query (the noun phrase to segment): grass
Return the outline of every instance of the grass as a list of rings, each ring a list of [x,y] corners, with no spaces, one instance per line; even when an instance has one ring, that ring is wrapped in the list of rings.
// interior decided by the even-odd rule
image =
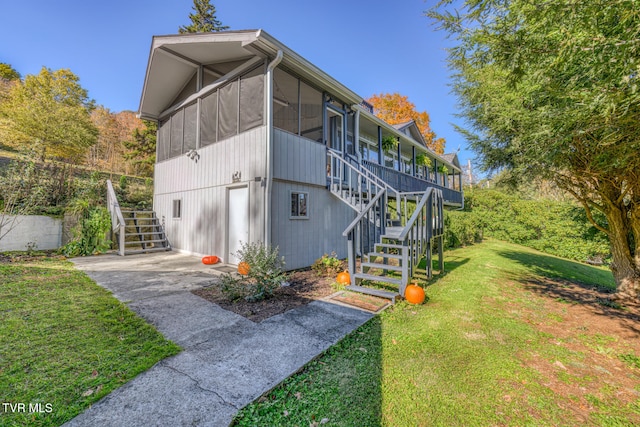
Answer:
[[[179,347],[167,340],[158,332],[81,272],[77,271],[69,261],[43,258],[38,260],[0,264],[0,402],[13,404],[14,411],[7,405],[0,406],[0,426],[26,425],[45,426],[62,424],[77,415],[99,399],[164,358],[180,351]],[[16,404],[25,404],[26,411],[15,411]],[[33,411],[38,403],[40,411]]]
[[[625,403],[615,398],[622,388],[601,381],[597,375],[582,375],[574,367],[588,364],[590,356],[584,348],[559,345],[555,338],[537,328],[534,321],[562,325],[562,315],[547,312],[544,298],[526,289],[523,282],[541,277],[570,279],[588,286],[611,289],[614,285],[611,273],[606,270],[545,255],[530,249],[502,242],[489,242],[449,252],[445,256],[447,274],[427,284],[428,303],[419,307],[401,303],[377,316],[275,389],[240,411],[234,422],[238,426],[268,425],[272,426],[313,425],[349,426],[554,425],[633,425],[640,422],[640,399]],[[633,352],[612,357],[617,362],[637,368],[638,358]],[[614,338],[597,335],[591,339],[604,347]],[[634,376],[640,385],[640,372],[633,370],[624,374]],[[568,304],[552,301],[565,311]],[[585,396],[581,387],[590,391]]]

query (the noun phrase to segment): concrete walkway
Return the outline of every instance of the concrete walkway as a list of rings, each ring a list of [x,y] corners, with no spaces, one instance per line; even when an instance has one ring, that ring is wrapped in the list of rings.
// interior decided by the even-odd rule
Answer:
[[[257,323],[248,320],[194,295],[190,291],[209,284],[215,279],[211,267],[201,264],[200,259],[172,252],[121,257],[110,255],[72,259],[77,268],[83,271],[154,326],[166,337],[183,347],[183,352],[162,361],[101,400],[65,425],[70,426],[227,426],[238,410],[278,384],[347,334],[371,318],[372,314],[322,301],[316,301]]]

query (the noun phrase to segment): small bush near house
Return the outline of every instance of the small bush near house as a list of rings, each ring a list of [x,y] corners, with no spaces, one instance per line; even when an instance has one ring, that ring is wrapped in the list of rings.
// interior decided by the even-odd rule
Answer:
[[[233,300],[244,299],[248,301],[259,301],[271,297],[276,289],[288,278],[283,270],[285,264],[284,257],[278,256],[278,248],[272,248],[264,245],[260,242],[254,243],[243,243],[241,248],[236,255],[242,262],[246,262],[250,267],[248,274],[243,276],[239,276],[235,274],[226,274],[222,276],[220,286],[222,291],[229,299]]]
[[[322,276],[327,277],[334,276],[339,273],[342,269],[342,261],[338,259],[335,250],[329,255],[325,253],[322,257],[317,259],[313,264],[311,268],[318,276]]]

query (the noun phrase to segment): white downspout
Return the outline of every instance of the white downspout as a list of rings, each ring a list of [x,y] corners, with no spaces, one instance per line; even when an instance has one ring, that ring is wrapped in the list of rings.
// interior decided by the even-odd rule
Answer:
[[[267,132],[266,143],[265,179],[266,179],[264,204],[265,208],[264,215],[264,242],[265,246],[270,246],[271,242],[271,212],[272,202],[271,198],[273,177],[273,141],[274,137],[273,120],[273,71],[283,58],[283,51],[279,49],[274,60],[268,64],[267,69],[266,111]]]

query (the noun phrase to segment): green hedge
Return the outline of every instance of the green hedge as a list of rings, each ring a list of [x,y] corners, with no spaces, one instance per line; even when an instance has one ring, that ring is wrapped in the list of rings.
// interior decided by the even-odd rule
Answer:
[[[610,257],[609,245],[606,235],[595,228],[587,219],[584,210],[575,204],[542,199],[536,200],[524,199],[515,194],[508,194],[495,190],[482,190],[476,189],[465,194],[465,212],[451,211],[445,213],[445,247],[450,248],[467,245],[484,237],[490,237],[531,247],[547,253],[584,262],[591,259],[601,259],[605,261]],[[603,216],[596,216],[596,220],[604,222]]]

